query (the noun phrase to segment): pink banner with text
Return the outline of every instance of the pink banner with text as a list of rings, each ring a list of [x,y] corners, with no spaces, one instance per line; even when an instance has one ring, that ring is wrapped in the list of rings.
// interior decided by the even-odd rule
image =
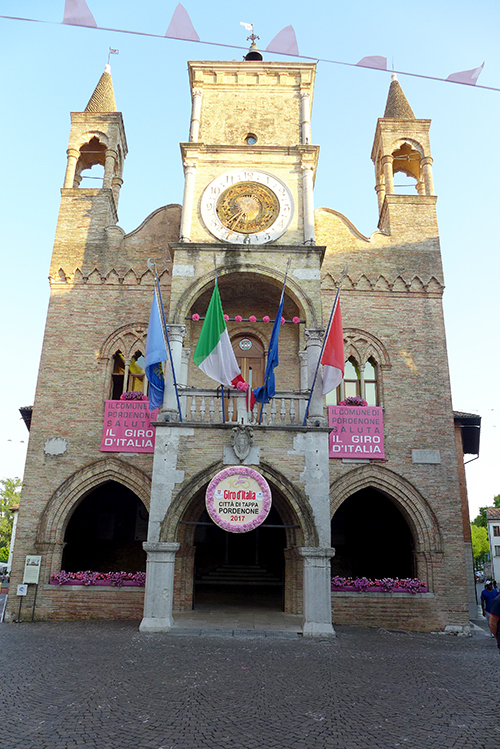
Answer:
[[[328,411],[329,426],[331,430],[329,437],[329,458],[351,458],[384,459],[383,410],[379,407],[329,406]]]
[[[150,411],[148,401],[122,400],[107,400],[105,406],[103,433],[100,451],[115,452],[154,453],[155,429],[151,422],[156,420],[158,409]]]

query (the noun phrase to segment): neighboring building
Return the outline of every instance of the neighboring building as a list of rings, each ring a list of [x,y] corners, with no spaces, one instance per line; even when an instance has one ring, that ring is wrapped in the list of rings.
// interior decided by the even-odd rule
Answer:
[[[84,112],[72,113],[67,166],[50,272],[51,295],[32,420],[11,579],[14,586],[21,581],[26,554],[41,554],[42,563],[36,610],[38,618],[142,618],[142,631],[160,631],[172,625],[172,612],[189,610],[203,600],[248,600],[254,593],[260,602],[304,616],[304,634],[332,634],[332,621],[406,629],[466,631],[469,621],[467,566],[470,553],[462,510],[462,449],[455,436],[442,307],[443,282],[429,139],[430,120],[416,119],[397,80],[392,80],[384,116],[378,120],[372,152],[380,217],[378,230],[367,238],[341,213],[327,207],[314,210],[313,191],[319,148],[312,140],[310,118],[316,67],[313,63],[265,62],[255,50],[245,62],[189,62],[192,108],[189,140],[181,144],[185,178],[183,204],[160,207],[129,235],[118,226],[117,209],[127,145],[121,113],[117,112],[109,69],[103,74]],[[171,385],[158,417],[154,456],[123,444],[100,451],[106,401],[130,390],[145,390],[143,359],[154,281],[147,258],[157,260],[185,419],[179,423]],[[244,393],[232,391],[225,423],[221,418],[220,390],[191,361],[215,281],[214,256],[228,330],[244,376],[254,386],[261,385],[272,324],[287,270],[276,397],[266,408],[262,425],[252,415],[249,434]],[[228,533],[211,522],[204,507],[207,485],[220,470],[243,463],[268,480],[273,506],[264,524],[246,534]],[[352,394],[364,397],[369,407],[337,410],[337,431],[329,427],[319,376],[305,426],[301,425],[335,291],[348,264],[341,295],[346,364],[345,383],[326,399],[331,405]],[[330,592],[330,564],[335,575],[420,578],[429,592],[412,594]],[[53,586],[48,579],[61,570],[133,571],[147,568],[146,588]],[[81,187],[82,171],[97,164],[104,168],[102,189]],[[396,195],[393,175],[399,171],[414,179],[416,192]],[[249,452],[245,459],[233,439],[237,420]],[[107,418],[108,440],[115,440],[117,415]],[[10,599],[7,610],[12,619],[17,601]],[[346,456],[346,434],[355,435]]]
[[[491,570],[491,577],[500,584],[500,508],[493,507],[487,509],[487,520],[488,538],[490,546]]]

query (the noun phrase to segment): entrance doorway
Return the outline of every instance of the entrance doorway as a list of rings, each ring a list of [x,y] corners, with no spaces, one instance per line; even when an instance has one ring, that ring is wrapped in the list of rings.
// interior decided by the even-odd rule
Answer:
[[[241,334],[232,338],[232,344],[234,353],[241,371],[242,376],[252,389],[262,386],[264,381],[265,362],[264,347],[261,341],[252,334]]]
[[[281,517],[273,506],[266,520],[258,529],[244,533],[230,533],[223,530],[211,521],[205,509],[198,520],[194,539],[195,549],[193,608],[201,604],[229,604],[233,606],[258,606],[283,611],[284,607],[284,549],[286,545],[286,534]]]

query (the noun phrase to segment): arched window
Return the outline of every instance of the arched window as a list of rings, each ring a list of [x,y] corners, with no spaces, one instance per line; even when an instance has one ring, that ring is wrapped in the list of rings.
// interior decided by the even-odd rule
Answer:
[[[129,391],[138,391],[147,394],[147,382],[144,369],[145,361],[141,351],[136,351],[128,363],[121,352],[117,351],[113,358],[113,366],[111,388],[111,400],[118,400],[123,393]]]
[[[379,404],[378,385],[378,379],[377,364],[371,356],[364,364],[359,365],[352,356],[345,362],[344,375],[344,379],[337,389],[328,394],[325,399],[327,405],[335,405],[349,397],[354,397],[358,396],[366,400],[369,406],[376,406]]]
[[[345,364],[344,375],[344,398],[350,397],[361,396],[361,382],[360,371],[354,359],[350,357]]]
[[[418,185],[420,177],[420,165],[421,155],[406,142],[400,148],[393,152],[394,192],[398,194],[410,194],[414,192],[418,192]]]
[[[102,181],[104,174],[104,169],[106,153],[106,146],[99,141],[97,137],[93,137],[89,142],[83,145],[80,149],[80,156],[77,165],[75,175],[74,187],[80,187],[82,179],[90,180],[90,182],[85,182],[84,186],[93,188],[96,187],[102,187]],[[87,171],[92,171],[92,174],[83,174]]]

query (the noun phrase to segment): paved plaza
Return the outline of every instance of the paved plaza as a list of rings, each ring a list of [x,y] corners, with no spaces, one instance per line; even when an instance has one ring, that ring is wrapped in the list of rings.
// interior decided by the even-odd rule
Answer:
[[[230,749],[321,749],[389,749],[393,747],[498,749],[500,745],[499,695],[500,659],[494,640],[490,638],[482,621],[469,638],[338,626],[336,639],[304,639],[296,634],[292,623],[282,629],[244,629],[231,626],[219,631],[194,627],[187,621],[185,626],[163,635],[142,635],[134,622],[20,623],[0,624],[2,716],[0,730],[0,749]]]

